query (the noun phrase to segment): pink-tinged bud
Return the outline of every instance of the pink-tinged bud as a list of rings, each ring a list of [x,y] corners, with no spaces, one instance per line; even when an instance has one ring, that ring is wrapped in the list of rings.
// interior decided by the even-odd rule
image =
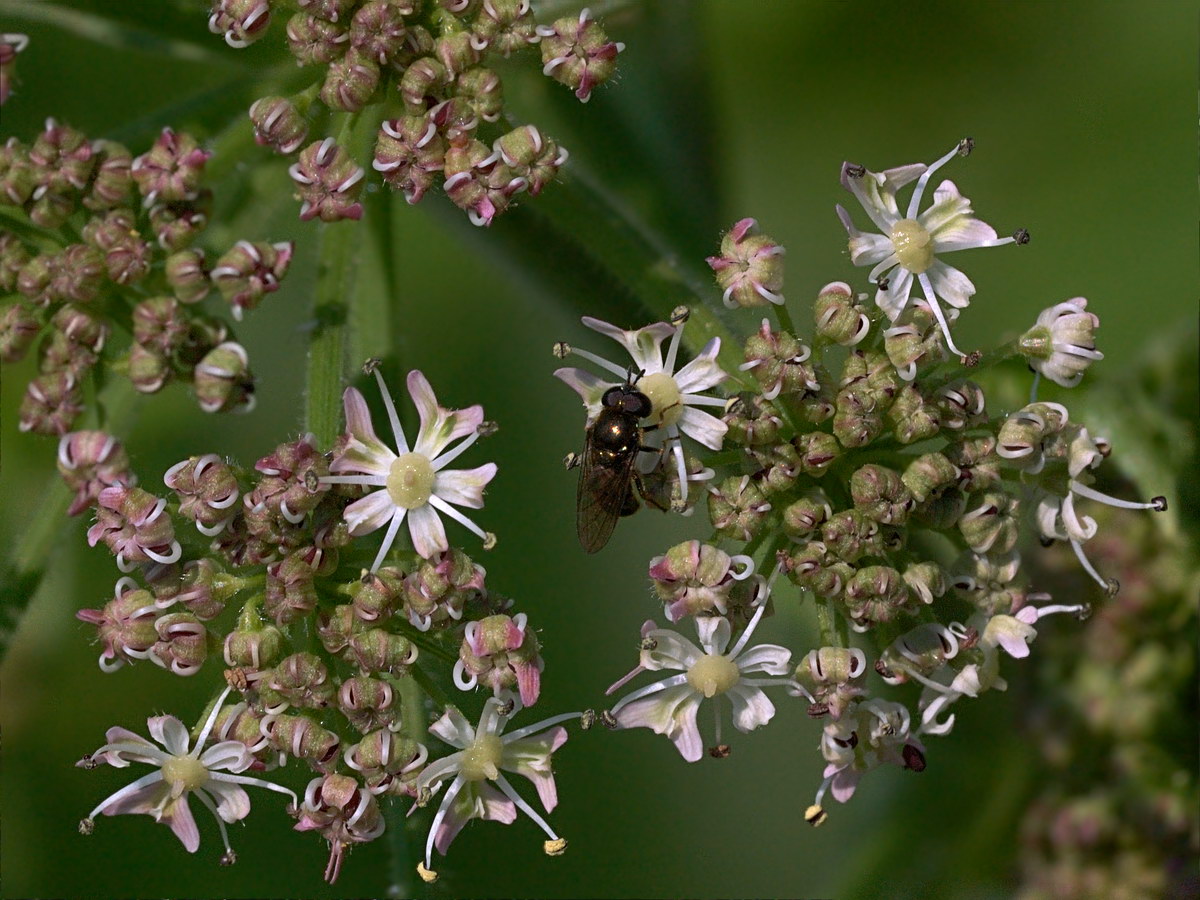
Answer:
[[[179,497],[179,514],[184,518],[194,522],[202,533],[212,537],[220,532],[237,511],[237,501],[240,495],[237,480],[231,468],[214,453],[193,457],[171,466],[164,475],[164,483]]]
[[[99,212],[127,206],[133,182],[131,169],[132,165],[132,155],[124,145],[109,140],[96,140],[92,145],[96,161],[96,168],[87,194],[83,200],[84,206]]]
[[[505,164],[511,168],[516,176],[524,178],[528,183],[528,190],[531,195],[537,195],[555,176],[568,157],[567,151],[552,140],[545,138],[535,126],[528,125],[517,128],[498,139],[493,146]]]
[[[106,215],[91,219],[83,228],[82,235],[87,243],[103,254],[106,269],[109,279],[120,284],[130,284],[139,280],[149,272],[151,248],[141,237],[136,229],[133,214],[127,209],[109,211]]]
[[[194,201],[159,203],[151,208],[149,214],[150,223],[160,247],[171,253],[182,249],[192,243],[195,239],[207,226],[212,206],[213,195],[209,189],[199,191]]]
[[[761,531],[771,506],[757,485],[747,476],[737,477],[726,478],[720,485],[709,488],[708,503],[709,515],[714,527],[720,534],[742,541],[749,541]]]
[[[154,393],[162,389],[173,374],[170,362],[156,350],[134,343],[130,347],[125,363],[125,371],[136,391],[143,393]]]
[[[166,508],[166,501],[156,497],[139,488],[118,484],[102,489],[97,496],[99,506],[96,523],[87,531],[88,546],[94,546],[102,540],[117,557],[118,567],[126,570],[127,563],[174,563],[180,558],[181,548],[175,537],[172,519]]]
[[[406,33],[406,29],[401,11],[390,0],[370,0],[355,12],[350,29],[350,41],[353,48],[363,56],[384,66],[403,49]]]
[[[194,388],[201,410],[211,413],[252,406],[254,380],[248,365],[248,355],[242,346],[234,342],[224,342],[209,352],[194,369]]]
[[[323,647],[331,654],[338,654],[346,648],[352,635],[363,630],[366,626],[363,621],[356,617],[354,607],[350,604],[340,604],[328,612],[322,611],[318,612],[317,633]]]
[[[539,41],[530,0],[483,0],[478,16],[472,26],[475,45],[496,51],[506,57],[512,53]]]
[[[746,340],[744,347],[745,364],[741,368],[750,371],[763,389],[763,397],[772,401],[782,393],[792,395],[816,392],[820,387],[815,367],[807,362],[811,354],[809,348],[787,332],[772,330],[768,319],[763,319],[759,331]]]
[[[29,383],[19,411],[19,429],[23,432],[60,436],[69,431],[74,421],[83,410],[82,395],[74,375],[69,372],[59,372],[39,376]]]
[[[899,572],[892,568],[884,566],[867,566],[856,571],[846,585],[845,596],[847,611],[856,626],[862,628],[893,621],[910,607],[911,596]]]
[[[106,320],[80,307],[65,303],[52,318],[51,323],[63,336],[67,341],[76,346],[85,348],[93,353],[99,353],[106,341],[109,331],[109,326]]]
[[[364,673],[376,673],[380,672],[401,675],[406,674],[408,666],[415,662],[418,655],[417,647],[406,638],[400,635],[391,633],[381,628],[372,628],[351,636],[344,658],[356,666]]]
[[[471,141],[469,145],[462,147],[451,147],[446,153],[444,188],[448,197],[458,206],[466,211],[473,225],[489,226],[492,219],[508,207],[511,197],[528,187],[528,182],[503,162],[498,153],[491,151],[479,141]]]
[[[101,609],[85,609],[75,612],[79,620],[97,627],[99,640],[103,646],[99,661],[102,671],[111,672],[136,659],[145,659],[158,639],[155,623],[158,613],[153,596],[149,591],[139,588],[131,578],[122,578],[116,583],[114,598]]]
[[[444,64],[432,57],[422,57],[412,62],[404,71],[399,86],[406,113],[411,116],[423,116],[432,107],[446,99],[446,94],[451,78]]]
[[[226,42],[230,47],[241,49],[258,40],[266,31],[270,22],[270,8],[267,0],[214,0],[208,23],[209,30],[215,34],[223,34]]]
[[[296,0],[296,5],[302,10],[320,18],[332,22],[344,22],[352,8],[357,4],[358,0]]]
[[[502,691],[515,689],[519,692],[522,704],[527,707],[535,703],[540,692],[540,676],[544,663],[540,655],[536,635],[528,628],[525,613],[515,616],[495,615],[467,624],[454,673],[455,684],[466,691],[481,683],[492,690],[494,695],[499,696]]]
[[[106,273],[104,259],[96,249],[85,244],[72,244],[59,254],[49,289],[53,295],[61,299],[84,303],[94,300],[98,294]]]
[[[266,583],[263,610],[281,626],[308,615],[317,607],[318,597],[314,583],[314,577],[327,552],[313,547],[307,547],[293,552],[282,561],[270,564],[266,568]]]
[[[277,664],[266,681],[266,686],[292,706],[319,709],[328,706],[334,696],[335,686],[324,663],[315,654],[302,652],[290,655]]]
[[[378,63],[372,58],[352,48],[344,57],[329,64],[320,95],[321,99],[330,109],[357,112],[369,103],[379,83],[380,71]]]
[[[259,145],[269,147],[282,155],[289,155],[295,152],[306,139],[308,132],[308,124],[304,117],[290,101],[282,97],[270,96],[258,99],[250,108],[249,115],[254,127],[255,139]]]
[[[785,249],[768,236],[750,234],[757,222],[752,218],[744,218],[736,223],[724,237],[721,244],[721,255],[706,258],[708,263],[715,273],[718,285],[723,291],[723,302],[727,308],[752,307],[783,303],[783,259]]]
[[[306,221],[319,216],[326,223],[345,219],[358,220],[362,215],[362,205],[357,200],[363,188],[365,172],[344,149],[337,145],[331,137],[311,144],[300,153],[299,161],[289,168],[289,173],[297,188],[297,195],[302,201],[300,218]]]
[[[457,79],[457,98],[466,102],[477,117],[487,122],[496,122],[503,112],[503,99],[502,83],[499,76],[492,70],[481,67],[473,67],[461,73]]]
[[[799,683],[807,688],[816,703],[825,707],[825,712],[834,720],[840,719],[854,699],[867,693],[861,682],[869,669],[864,652],[856,648],[823,647],[809,652],[796,667],[794,677]]]
[[[286,553],[298,548],[306,539],[306,528],[285,518],[277,508],[273,509],[258,486],[244,496],[241,514],[248,532],[254,537]]]
[[[32,257],[22,242],[14,235],[5,231],[0,231],[0,292],[9,293],[16,289],[19,272],[28,264]]]
[[[210,291],[211,284],[205,262],[204,252],[199,249],[185,249],[170,255],[165,262],[165,277],[180,302],[187,304],[194,304],[204,299]]]
[[[550,26],[539,26],[536,30],[540,37],[544,74],[571,88],[581,102],[588,102],[593,89],[608,80],[614,74],[616,57],[624,48],[624,44],[610,41],[602,28],[584,9],[577,17],[569,16],[558,19]]]
[[[437,38],[434,43],[434,54],[445,68],[450,77],[454,78],[477,64],[480,58],[479,52],[472,43],[472,35],[464,30],[447,34]]]
[[[707,614],[714,612],[726,615],[728,598],[736,582],[751,573],[743,561],[741,570],[735,568],[733,557],[714,546],[696,541],[689,541],[674,546],[665,554],[650,560],[649,577],[670,621],[675,622],[688,615]]]
[[[89,348],[73,343],[60,331],[56,329],[49,333],[39,349],[39,370],[44,374],[64,372],[72,375],[80,381],[98,360],[97,354]]]
[[[442,9],[458,17],[463,18],[468,17],[476,12],[479,5],[479,0],[437,0]]]
[[[373,623],[385,621],[396,611],[402,608],[402,595],[404,572],[397,567],[385,566],[373,573],[365,573],[361,579],[348,586],[355,616],[364,623]]]
[[[184,607],[198,619],[206,621],[216,618],[224,609],[228,600],[240,589],[240,579],[221,571],[213,560],[206,558],[189,562],[184,566],[182,577],[175,583],[155,587],[156,601],[161,608],[177,605]]]
[[[404,603],[409,620],[421,630],[426,630],[435,625],[442,625],[461,619],[467,601],[486,595],[484,580],[486,572],[464,553],[454,548],[422,561],[418,568],[404,581]]]
[[[38,184],[35,167],[29,156],[28,149],[15,138],[9,138],[0,149],[0,195],[7,205],[22,206],[30,199]]]
[[[822,287],[814,307],[814,316],[817,335],[843,346],[853,346],[865,339],[870,327],[870,319],[863,308],[859,306],[849,286],[843,282],[833,282]]]
[[[41,328],[41,323],[28,306],[20,301],[6,305],[0,315],[0,361],[11,363],[20,361],[25,355]]]
[[[436,174],[443,169],[446,147],[446,142],[430,117],[408,116],[383,122],[377,140],[372,166],[389,186],[403,191],[408,204],[416,204],[432,184]]]
[[[180,676],[190,676],[199,671],[207,657],[208,634],[204,625],[192,613],[178,612],[159,617],[155,623],[158,640],[150,650],[150,657],[152,661]]]
[[[30,259],[16,274],[16,288],[36,306],[45,307],[60,299],[51,292],[51,283],[59,264],[58,255],[40,254]]]
[[[227,526],[214,540],[212,546],[233,568],[251,565],[262,565],[278,558],[277,548],[250,533],[244,515],[239,511]]]
[[[374,796],[356,780],[348,776],[331,774],[313,780],[308,786],[302,806],[294,814],[298,815],[297,831],[315,830],[330,843],[330,856],[325,872],[325,880],[331,884],[337,880],[349,844],[372,841],[383,834],[385,823]]]
[[[400,723],[400,705],[397,693],[388,682],[362,675],[344,679],[337,695],[338,708],[356,729],[363,733]]]
[[[168,358],[186,341],[190,324],[182,306],[175,297],[154,297],[138,303],[132,314],[133,337],[140,345]]]
[[[130,471],[128,458],[120,442],[113,436],[101,431],[79,431],[66,434],[60,439],[57,456],[58,470],[67,486],[76,493],[68,510],[68,515],[75,516],[95,503],[102,490],[113,485],[132,485],[135,479]]]
[[[52,230],[60,228],[77,211],[77,204],[73,196],[67,194],[47,191],[42,187],[37,187],[34,192],[32,204],[27,207],[30,220],[41,227]]]
[[[263,771],[269,762],[279,763],[278,754],[262,731],[264,715],[244,702],[225,704],[218,712],[211,734],[214,742],[231,740],[241,742],[255,759],[250,769]]]
[[[901,444],[911,444],[934,436],[939,432],[941,425],[938,407],[924,396],[911,382],[903,387],[888,410],[887,417],[893,424],[893,433]]]
[[[461,149],[471,143],[479,123],[479,117],[474,108],[467,98],[456,96],[437,104],[428,112],[428,118],[433,121],[449,146]]]
[[[416,780],[423,769],[428,756],[427,750],[417,742],[400,736],[385,728],[373,730],[363,737],[361,741],[347,748],[343,756],[346,765],[358,773],[364,780],[371,794],[378,796],[383,794],[416,797]]]
[[[224,661],[229,666],[236,666],[252,672],[261,672],[270,668],[281,658],[284,640],[278,629],[271,625],[263,625],[260,620],[255,622],[240,621],[237,629],[229,633],[224,641],[223,652]]]
[[[324,455],[315,449],[315,437],[309,434],[296,441],[278,445],[271,454],[258,460],[254,468],[264,476],[260,481],[255,492],[257,497],[273,511],[277,512],[293,525],[300,524],[308,512],[315,509],[331,488],[328,484],[322,484],[320,479],[329,474],[329,465]]]
[[[234,318],[240,321],[244,310],[255,308],[265,294],[278,290],[280,280],[286,275],[293,252],[293,245],[290,241],[273,244],[262,242],[253,243],[242,240],[218,259],[210,274],[212,279],[225,299],[231,304]]]
[[[261,720],[260,729],[278,751],[294,758],[308,761],[317,771],[328,771],[336,767],[340,759],[340,740],[337,734],[327,730],[305,715],[269,715]]]
[[[192,200],[197,197],[205,164],[211,153],[200,148],[198,142],[190,135],[165,128],[149,151],[133,160],[131,168],[132,176],[148,208],[158,202],[175,202]]]
[[[11,92],[14,79],[16,56],[28,46],[29,40],[25,34],[1,34],[0,39],[0,107],[7,101]]]
[[[434,38],[427,28],[409,19],[406,25],[407,33],[404,43],[388,62],[398,83],[409,67],[418,60],[431,57],[434,51]],[[391,5],[396,6],[404,15],[402,8],[404,2],[413,3],[419,0],[391,0]]]
[[[29,159],[34,165],[39,188],[52,194],[64,194],[85,190],[95,167],[94,150],[84,134],[76,129],[57,123],[52,117],[45,121],[45,127],[29,150]]]
[[[349,34],[345,28],[326,20],[302,13],[297,13],[287,22],[286,33],[289,49],[300,65],[325,65],[341,57],[349,47]]]

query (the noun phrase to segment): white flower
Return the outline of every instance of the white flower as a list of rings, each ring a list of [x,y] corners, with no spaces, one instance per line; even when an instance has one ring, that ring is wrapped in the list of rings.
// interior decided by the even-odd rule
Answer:
[[[1094,332],[1099,325],[1098,317],[1086,311],[1087,299],[1080,297],[1056,305],[1043,311],[1038,317],[1036,324],[1020,340],[1020,349],[1037,373],[1064,387],[1072,387],[1079,383],[1084,372],[1093,361],[1103,359],[1103,354],[1095,349]]]
[[[789,675],[791,652],[782,646],[765,644],[745,649],[766,608],[761,605],[733,647],[727,651],[732,632],[728,619],[718,616],[696,618],[700,647],[673,631],[654,627],[654,621],[647,621],[642,629],[643,647],[640,665],[609,689],[610,694],[642,671],[675,670],[679,673],[634,691],[618,702],[611,710],[620,728],[647,727],[670,738],[687,762],[697,761],[703,754],[703,741],[695,720],[702,701],[727,695],[732,703],[734,727],[745,733],[771,721],[776,709],[761,688],[772,685],[786,685],[813,700],[791,677],[751,678],[756,672],[780,677]],[[721,719],[718,707],[713,704],[719,745]]]
[[[827,764],[823,774],[823,780],[806,815],[814,825],[824,821],[821,806],[826,791],[830,790],[838,803],[845,803],[852,797],[862,776],[882,764],[890,763],[920,771],[925,766],[924,747],[918,738],[911,734],[911,717],[907,708],[901,704],[874,698],[857,704],[839,719],[828,723],[822,732],[821,750]]]
[[[716,361],[720,348],[720,338],[711,339],[693,361],[677,369],[678,352],[683,326],[660,322],[630,332],[590,317],[582,317],[583,325],[619,342],[629,353],[633,364],[620,365],[583,350],[571,348],[571,352],[584,358],[617,377],[617,381],[607,381],[587,371],[575,368],[560,368],[553,374],[581,395],[591,423],[599,413],[604,392],[622,383],[630,373],[636,380],[633,386],[650,400],[652,409],[647,428],[664,427],[667,440],[672,440],[683,501],[687,498],[688,481],[685,457],[679,439],[680,431],[712,450],[721,450],[727,426],[722,420],[697,408],[701,406],[724,407],[725,399],[703,395],[728,377]],[[668,337],[670,342],[664,359],[662,344]]]
[[[966,275],[938,259],[938,255],[960,250],[995,246],[1027,240],[1027,236],[999,238],[993,228],[973,216],[970,202],[960,194],[952,181],[944,180],[935,190],[933,204],[919,214],[919,207],[930,177],[954,156],[970,152],[970,142],[965,140],[932,165],[914,164],[875,173],[853,164],[843,163],[841,183],[853,193],[881,234],[859,233],[846,210],[838,204],[837,213],[847,231],[852,262],[857,266],[873,266],[869,278],[879,285],[875,302],[893,322],[908,304],[914,281],[918,281],[951,351],[960,356],[965,355],[953,343],[945,314],[938,303],[939,298],[955,308],[966,308],[976,288]],[[917,183],[904,216],[899,213],[896,196],[898,190],[916,179]]]
[[[90,769],[102,762],[121,769],[134,762],[155,766],[156,770],[139,778],[102,801],[81,824],[81,832],[90,833],[96,815],[147,814],[168,825],[190,853],[199,847],[199,832],[187,799],[192,793],[216,816],[228,861],[233,859],[225,824],[243,819],[250,811],[249,797],[240,785],[254,785],[288,795],[296,806],[298,799],[291,790],[265,780],[239,775],[256,761],[243,742],[234,740],[222,741],[202,750],[230,688],[226,688],[215,703],[195,743],[189,751],[189,730],[174,716],[151,717],[147,721],[149,732],[161,747],[124,728],[110,728],[106,734],[108,742],[76,765]]]
[[[379,373],[375,373],[387,411],[397,448],[395,453],[376,436],[365,400],[359,391],[350,387],[343,393],[348,441],[329,467],[334,474],[320,478],[322,483],[367,485],[382,488],[347,506],[343,514],[353,536],[362,536],[388,524],[387,534],[370,571],[376,571],[392,545],[406,516],[414,548],[425,559],[449,548],[440,513],[450,517],[488,541],[488,534],[454,507],[482,508],[483,490],[498,471],[494,462],[469,470],[444,469],[476,440],[484,417],[481,405],[453,412],[438,405],[434,392],[421,372],[413,370],[407,377],[407,387],[421,419],[416,443],[410,450],[389,391]],[[461,438],[466,438],[453,447],[448,445]]]
[[[551,813],[558,801],[552,770],[552,754],[567,741],[567,732],[559,723],[578,718],[580,713],[562,714],[504,735],[505,724],[522,707],[512,694],[500,698],[491,696],[485,703],[478,727],[474,729],[455,707],[447,707],[443,716],[429,728],[430,732],[459,751],[429,764],[418,778],[416,786],[418,798],[436,793],[446,781],[450,782],[432,822],[426,843],[424,865],[418,870],[427,882],[437,878],[431,867],[434,846],[443,856],[464,824],[472,818],[489,819],[509,824],[516,819],[518,808],[529,816],[550,838],[544,845],[547,854],[558,855],[565,847],[565,841],[556,834],[542,816],[519,795],[502,772],[514,772],[532,781],[544,808]]]

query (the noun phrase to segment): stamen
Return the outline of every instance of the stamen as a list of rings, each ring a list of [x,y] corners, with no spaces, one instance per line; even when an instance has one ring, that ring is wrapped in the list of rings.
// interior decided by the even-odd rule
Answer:
[[[1072,492],[1084,497],[1113,507],[1125,509],[1151,509],[1157,511],[1165,511],[1167,507],[1166,498],[1161,496],[1153,498],[1150,502],[1139,502],[1122,500],[1095,490],[1073,479],[1069,483],[1069,487]]]
[[[431,465],[434,471],[439,471],[459,456],[475,442],[480,436],[479,430],[471,434],[464,440],[455,447],[445,452],[431,460]]]
[[[642,665],[638,665],[628,673],[613,684],[606,690],[605,695],[608,696],[614,693],[642,672],[647,670]]]
[[[373,573],[377,571],[386,555],[389,551],[408,510],[404,508],[397,508],[392,518],[383,542],[370,570]]]
[[[627,373],[625,369],[588,351],[570,347],[570,353],[574,355],[579,356],[597,365],[609,372],[616,375],[623,380],[625,380]]]
[[[741,652],[747,643],[765,612],[766,607],[763,603],[757,609],[745,629],[739,637],[732,650],[725,654],[728,659],[735,659]]]
[[[494,782],[505,795],[516,804],[519,809],[527,814],[548,836],[553,841],[561,840],[541,815],[536,812],[515,790],[502,773],[498,775]]]
[[[1089,576],[1103,589],[1114,596],[1116,592],[1113,588],[1114,582],[1103,578],[1093,566],[1084,553],[1080,542],[1071,539],[1070,543],[1073,550],[1080,563]]]
[[[571,712],[557,715],[539,722],[504,735],[501,740],[504,745],[519,740],[527,735],[539,732],[567,721],[582,718],[582,712]]]
[[[425,852],[425,867],[431,870],[431,862],[436,833],[450,808],[465,782],[462,776],[458,775],[449,786],[431,824],[427,838]]]
[[[922,273],[917,276],[925,293],[925,299],[933,312],[945,339],[948,348],[951,352],[960,357],[967,356],[954,343],[950,333],[948,324],[937,300],[927,273]]]
[[[223,703],[232,689],[232,686],[227,686],[218,697],[198,737],[190,755],[197,758],[200,754],[200,751],[208,737]]]
[[[911,219],[916,219],[920,203],[925,189],[932,175],[944,165],[960,153],[965,146],[971,146],[965,141],[960,141],[954,148],[926,169],[919,179],[910,200],[906,218]]]
[[[634,701],[682,684],[687,680],[687,672],[667,678],[632,692],[620,700],[610,711],[613,716],[617,715],[620,710]]]
[[[482,539],[487,540],[487,533],[467,517],[435,494],[429,497],[429,504],[461,524],[470,530]]]
[[[200,789],[196,789],[193,793],[197,796],[201,803],[207,807],[213,814],[217,822],[220,834],[226,853],[231,855],[233,852],[228,839],[227,829],[224,821],[218,811],[216,805],[206,792]]]
[[[382,396],[397,446],[397,451],[400,456],[409,452],[409,447],[400,423],[392,397],[378,369],[374,368],[374,374]]]

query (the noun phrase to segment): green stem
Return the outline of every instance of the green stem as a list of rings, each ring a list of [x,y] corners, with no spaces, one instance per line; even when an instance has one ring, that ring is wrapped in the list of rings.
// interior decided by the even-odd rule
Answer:
[[[416,822],[408,816],[406,806],[394,799],[384,807],[390,863],[390,877],[389,894],[396,897],[413,897],[412,875],[420,852],[412,840]],[[400,697],[403,734],[412,740],[424,743],[427,737],[421,687],[413,677],[394,679],[393,684]],[[409,672],[418,671],[414,665]]]
[[[843,647],[848,645],[844,634],[845,628],[844,624],[837,621],[840,619],[829,600],[824,598],[814,597],[817,612],[818,624],[821,646]]]
[[[408,668],[411,679],[404,679],[413,681],[437,706],[443,708],[454,705],[440,688],[419,665],[414,664]]]

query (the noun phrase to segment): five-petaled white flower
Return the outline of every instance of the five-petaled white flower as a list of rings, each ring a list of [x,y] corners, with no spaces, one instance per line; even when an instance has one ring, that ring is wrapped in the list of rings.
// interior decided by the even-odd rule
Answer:
[[[199,847],[199,832],[188,803],[189,794],[193,794],[216,816],[228,862],[233,860],[225,824],[239,821],[250,813],[250,799],[241,785],[253,785],[288,795],[296,806],[299,798],[291,790],[264,780],[239,774],[256,762],[244,743],[235,740],[223,741],[204,747],[224,700],[231,690],[227,687],[217,700],[190,751],[188,729],[174,716],[151,717],[147,721],[149,732],[162,748],[125,728],[113,727],[106,732],[107,743],[76,764],[89,769],[102,762],[121,769],[134,762],[156,766],[155,771],[141,777],[114,793],[98,804],[81,824],[81,831],[91,833],[96,815],[147,814],[168,825],[190,853]]]
[[[640,665],[607,690],[612,693],[641,671],[676,670],[680,673],[631,692],[610,710],[621,728],[646,727],[669,737],[687,762],[697,761],[703,754],[703,741],[695,718],[703,700],[727,695],[732,703],[734,726],[745,733],[771,721],[776,709],[761,688],[772,685],[786,685],[812,699],[791,677],[754,678],[755,672],[775,676],[789,676],[791,651],[778,645],[764,644],[745,649],[765,610],[765,598],[732,648],[728,648],[732,630],[728,619],[718,616],[695,618],[700,647],[671,630],[657,628],[652,620],[643,625]],[[718,704],[713,703],[717,741],[720,745],[721,716]]]
[[[611,382],[579,368],[560,368],[553,374],[581,395],[591,423],[599,413],[606,390],[623,383],[628,374],[635,378],[634,386],[651,401],[652,410],[647,428],[664,427],[667,440],[672,440],[682,498],[686,501],[688,481],[686,461],[679,439],[680,431],[714,451],[722,448],[727,425],[719,418],[696,408],[700,406],[724,407],[725,399],[702,394],[728,378],[716,360],[720,347],[720,338],[711,339],[694,360],[676,370],[683,326],[660,322],[630,332],[590,317],[582,317],[582,324],[619,342],[630,354],[632,365],[622,366],[586,351],[571,347],[571,352],[595,364],[620,380]],[[664,359],[662,344],[668,337],[670,342]]]
[[[558,801],[552,770],[552,754],[567,741],[567,733],[560,723],[579,717],[579,713],[565,713],[503,735],[506,723],[522,707],[514,694],[508,693],[501,697],[488,697],[476,729],[452,706],[428,730],[458,751],[427,765],[416,784],[418,798],[430,796],[450,781],[427,836],[424,864],[418,870],[427,882],[437,878],[431,867],[434,846],[443,855],[466,822],[474,818],[510,823],[516,819],[518,809],[527,814],[549,837],[543,846],[549,855],[559,855],[566,845],[540,814],[519,795],[502,772],[514,772],[532,781],[544,808],[551,813]]]
[[[343,514],[353,536],[362,536],[388,524],[387,534],[370,570],[376,571],[390,549],[401,525],[407,517],[414,550],[426,559],[449,548],[440,513],[450,517],[486,540],[489,535],[454,507],[482,508],[484,488],[498,472],[493,462],[468,470],[444,469],[476,440],[483,420],[483,407],[476,405],[463,410],[448,410],[438,405],[433,389],[420,371],[409,372],[406,386],[421,418],[416,443],[410,450],[389,391],[380,374],[375,372],[396,443],[395,453],[376,436],[365,400],[356,388],[347,388],[344,394],[347,442],[330,465],[331,475],[320,478],[323,483],[361,485],[381,488],[347,506]],[[456,447],[448,446],[463,437]]]
[[[965,274],[938,259],[938,255],[955,251],[1028,241],[1027,233],[1020,231],[1010,237],[999,238],[993,228],[973,216],[970,201],[959,193],[953,182],[945,179],[935,190],[933,204],[922,213],[918,210],[930,177],[954,156],[970,152],[971,144],[968,138],[930,166],[913,164],[876,173],[849,162],[842,164],[841,183],[853,193],[881,234],[858,232],[845,208],[838,204],[837,213],[847,231],[852,262],[857,266],[873,266],[869,278],[878,285],[876,304],[895,322],[908,303],[915,279],[920,283],[924,296],[941,329],[949,349],[959,356],[965,356],[952,341],[947,320],[938,302],[939,298],[955,308],[967,307],[976,287]],[[917,183],[904,216],[899,213],[896,196],[898,190],[916,179]]]

